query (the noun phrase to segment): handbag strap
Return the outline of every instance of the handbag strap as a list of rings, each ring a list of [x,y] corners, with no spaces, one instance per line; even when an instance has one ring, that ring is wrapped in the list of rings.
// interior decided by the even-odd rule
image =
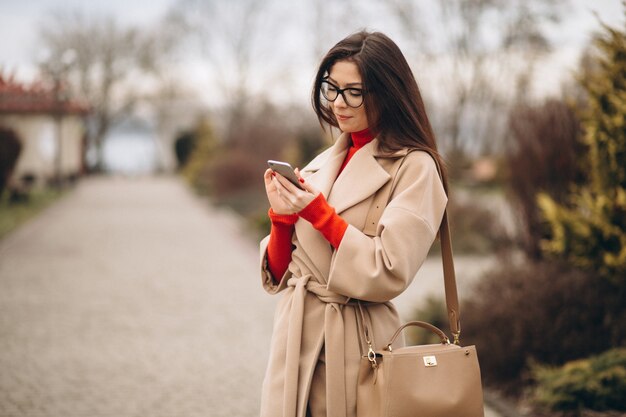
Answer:
[[[406,323],[396,330],[396,331],[391,338],[385,349],[392,352],[392,345],[404,329],[410,326],[416,326],[428,330],[438,336],[442,344],[447,345],[451,343],[448,338],[442,330],[431,324],[426,322],[418,321],[412,321]]]
[[[442,220],[438,232],[440,238],[444,280],[445,296],[448,316],[450,328],[453,336],[453,343],[459,344],[459,340],[461,331],[459,305],[455,271],[453,260],[450,234],[448,221],[447,210],[444,210]],[[363,233],[374,238],[376,234],[376,228],[384,210],[390,200],[391,194],[396,181],[397,174],[407,155],[414,150],[421,150],[427,152],[432,157],[435,162],[439,176],[442,178],[442,171],[438,160],[429,149],[418,149],[409,149],[407,154],[394,162],[389,172],[393,180],[387,182],[379,192],[375,195],[367,215]]]

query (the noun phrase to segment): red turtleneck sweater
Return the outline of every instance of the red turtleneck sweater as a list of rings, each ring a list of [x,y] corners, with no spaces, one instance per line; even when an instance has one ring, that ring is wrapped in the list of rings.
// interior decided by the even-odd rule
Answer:
[[[280,281],[290,263],[292,250],[291,239],[294,229],[294,224],[300,217],[310,222],[326,239],[337,250],[348,226],[347,222],[338,215],[333,207],[328,204],[321,192],[316,198],[297,214],[284,215],[274,213],[272,209],[268,210],[272,225],[267,250],[267,258],[268,266],[276,281]],[[352,144],[349,148],[343,163],[338,173],[338,176],[343,170],[355,153],[373,139],[368,129],[351,133]]]

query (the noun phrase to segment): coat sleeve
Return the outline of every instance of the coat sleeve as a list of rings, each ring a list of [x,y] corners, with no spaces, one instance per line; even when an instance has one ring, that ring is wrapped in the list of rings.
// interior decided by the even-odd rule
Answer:
[[[269,294],[275,294],[285,289],[286,288],[288,279],[286,277],[290,273],[288,268],[279,283],[274,278],[269,268],[267,260],[267,248],[269,241],[269,234],[260,243],[260,259],[261,263],[260,267],[261,271],[262,286]]]
[[[332,259],[328,283],[329,290],[352,298],[375,302],[386,302],[401,294],[409,285],[424,261],[435,238],[447,203],[447,198],[434,161],[427,153],[416,151],[409,154],[400,169],[390,201],[382,215],[374,238],[364,234],[354,226],[350,225]]]
[[[283,290],[287,287],[287,281],[286,277],[292,273],[287,269],[278,283],[274,278],[268,266],[267,257],[267,249],[269,241],[269,234],[259,243],[260,251],[260,265],[262,284],[263,288],[270,294],[276,294]],[[322,166],[332,150],[330,147],[319,154],[301,170],[303,177],[306,178]]]

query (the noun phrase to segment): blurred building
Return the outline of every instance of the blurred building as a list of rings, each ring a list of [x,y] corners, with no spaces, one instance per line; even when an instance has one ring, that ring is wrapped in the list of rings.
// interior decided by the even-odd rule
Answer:
[[[11,130],[16,134],[22,145],[21,153],[9,181],[10,186],[19,187],[25,183],[45,183],[55,180],[64,180],[76,178],[84,171],[85,127],[84,119],[89,110],[87,104],[69,98],[60,81],[49,87],[41,83],[24,84],[0,73],[0,127]]]

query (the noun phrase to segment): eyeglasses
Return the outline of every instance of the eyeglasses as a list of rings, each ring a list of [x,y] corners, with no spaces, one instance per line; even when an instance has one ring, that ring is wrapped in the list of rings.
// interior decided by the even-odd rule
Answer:
[[[342,89],[326,80],[321,82],[321,93],[325,99],[331,102],[335,101],[340,94],[344,101],[349,107],[356,108],[360,107],[363,103],[364,90],[356,88],[348,88]]]

